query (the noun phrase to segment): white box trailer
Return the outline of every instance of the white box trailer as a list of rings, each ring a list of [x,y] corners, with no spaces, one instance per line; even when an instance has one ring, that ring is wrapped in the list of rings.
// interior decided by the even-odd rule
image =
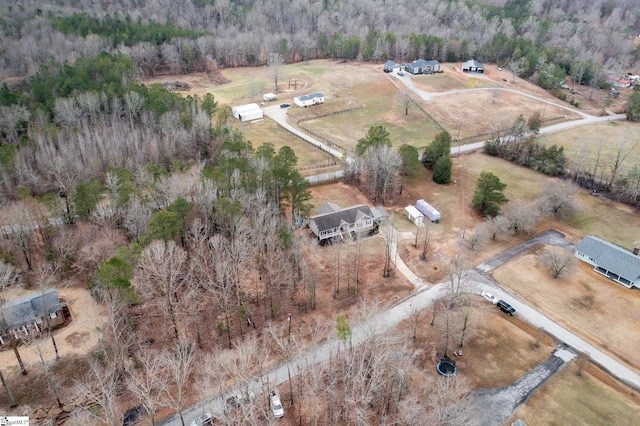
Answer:
[[[433,207],[424,200],[422,198],[416,202],[416,209],[433,222],[438,223],[441,218],[441,214]]]
[[[263,100],[266,102],[274,101],[278,98],[277,97],[274,93],[268,93],[263,95]]]
[[[415,225],[418,226],[422,223],[423,219],[423,215],[413,206],[410,205],[405,207],[405,214],[408,219]]]

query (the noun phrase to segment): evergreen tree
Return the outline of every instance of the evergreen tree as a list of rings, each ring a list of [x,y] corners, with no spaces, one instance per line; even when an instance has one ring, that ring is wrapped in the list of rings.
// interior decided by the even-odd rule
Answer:
[[[392,145],[389,133],[384,126],[372,126],[367,133],[367,135],[359,140],[356,146],[356,153],[360,156],[362,156],[368,148],[373,146],[375,147],[385,145],[391,147]]]
[[[499,203],[507,202],[508,200],[504,195],[502,191],[506,188],[506,184],[502,183],[497,176],[490,172],[482,171],[476,183],[476,187],[472,201],[472,206],[480,211],[485,216],[494,217],[499,213],[500,209]]]
[[[446,131],[442,131],[436,135],[434,139],[429,146],[425,149],[422,159],[424,166],[428,168],[433,168],[440,157],[445,156],[450,156],[451,143],[452,139],[450,134]]]
[[[452,166],[452,162],[450,156],[441,156],[436,162],[434,167],[433,176],[433,181],[439,184],[447,184],[451,182]]]

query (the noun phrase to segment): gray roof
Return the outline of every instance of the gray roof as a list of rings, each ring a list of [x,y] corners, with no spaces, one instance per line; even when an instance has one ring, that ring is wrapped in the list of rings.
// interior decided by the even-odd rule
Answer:
[[[428,61],[423,59],[420,59],[413,61],[410,65],[414,67],[421,67],[423,68],[429,66],[434,66],[439,64],[440,63],[436,60],[430,60]]]
[[[372,215],[374,221],[376,221],[383,218],[390,216],[389,215],[382,207],[374,206],[370,208]]]
[[[356,221],[364,216],[369,217],[373,217],[369,207],[365,205],[357,205],[340,210],[336,212],[333,212],[311,216],[309,219],[315,222],[320,232],[323,231],[333,229],[339,227],[343,221],[349,224],[354,224]]]
[[[584,254],[591,258],[595,259],[595,263],[605,269],[631,281],[636,280],[640,277],[640,258],[624,248],[615,245],[593,236],[585,236],[582,241],[575,246],[575,250]]]
[[[342,209],[340,206],[334,203],[330,202],[326,202],[319,206],[317,210],[318,214],[322,214],[336,212]]]
[[[57,311],[62,307],[55,289],[48,289],[43,291],[8,302],[4,304],[0,318],[0,327],[4,329],[9,329],[33,323],[39,320],[44,316]]]
[[[315,92],[310,94],[304,95],[298,97],[301,101],[315,99],[313,98],[323,97],[323,94],[319,92]]]
[[[479,62],[474,59],[471,59],[471,60],[464,62],[462,66],[464,67],[462,68],[467,68],[476,67],[483,68],[483,64]]]
[[[527,424],[521,420],[519,419],[516,420],[516,421],[511,424],[511,426],[527,426]]]
[[[394,67],[399,66],[399,64],[392,60],[387,60],[384,64],[385,67]]]

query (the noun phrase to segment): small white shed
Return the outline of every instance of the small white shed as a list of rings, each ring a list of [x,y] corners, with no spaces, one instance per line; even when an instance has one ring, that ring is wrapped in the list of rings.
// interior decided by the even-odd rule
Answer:
[[[424,215],[430,220],[437,223],[441,218],[441,214],[433,207],[424,200],[422,199],[416,202],[416,209]]]
[[[268,93],[263,95],[263,100],[267,102],[274,101],[278,98],[277,97],[274,93]]]
[[[255,120],[263,118],[263,112],[259,105],[255,103],[232,107],[232,112],[233,116],[243,122]]]
[[[413,206],[410,205],[405,207],[405,212],[406,216],[414,225],[418,226],[422,223],[423,219],[423,215]]]
[[[317,92],[315,93],[294,97],[294,103],[301,107],[305,107],[324,103],[324,94]]]

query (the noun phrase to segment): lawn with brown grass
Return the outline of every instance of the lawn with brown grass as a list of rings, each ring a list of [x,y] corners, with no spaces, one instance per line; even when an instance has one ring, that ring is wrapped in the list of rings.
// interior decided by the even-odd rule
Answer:
[[[258,148],[262,143],[269,143],[273,144],[276,151],[285,146],[289,146],[295,153],[298,159],[298,166],[301,167],[325,165],[334,165],[333,157],[319,149],[311,147],[308,143],[292,135],[292,134],[278,126],[274,121],[267,119],[254,122],[233,123],[235,127],[242,131],[246,138],[251,141],[254,148]],[[341,168],[340,163],[336,161],[337,165],[336,168]]]
[[[577,114],[544,102],[524,96],[518,93],[500,90],[471,90],[436,96],[425,107],[433,117],[437,121],[451,133],[453,137],[458,137],[458,129],[461,137],[470,136],[483,133],[492,132],[498,129],[504,131],[521,115],[527,119],[537,112],[545,119],[563,117],[567,120],[580,118]]]
[[[549,426],[580,425],[599,425],[636,426],[640,417],[640,395],[636,392],[615,383],[611,386],[600,379],[607,374],[592,365],[578,377],[574,365],[570,365],[555,375],[527,401],[524,405],[520,407],[512,417],[511,422],[520,419],[530,426],[542,425]],[[606,382],[611,382],[605,377]]]
[[[524,300],[561,325],[635,369],[640,371],[640,330],[639,316],[635,313],[640,312],[640,293],[613,282],[594,271],[592,267],[576,259],[575,269],[567,278],[553,279],[547,271],[540,257],[544,251],[544,247],[538,247],[532,251],[509,262],[493,272],[494,279],[514,295]]]
[[[535,343],[535,331],[515,317],[507,317],[478,296],[478,307],[474,309],[469,317],[469,330],[462,351],[464,356],[455,358],[458,375],[468,379],[472,389],[501,387],[509,384],[535,367],[549,356],[553,348],[552,339],[544,338],[537,347]],[[430,325],[432,317],[432,309],[426,309],[420,313],[418,320],[417,337],[413,342],[418,358],[418,365],[426,376],[438,377],[435,364],[443,354],[443,332],[444,314],[436,314],[434,326]],[[407,320],[400,325],[400,330],[412,336],[413,320]],[[458,333],[453,333],[457,337],[452,339],[451,351],[460,349]]]
[[[619,176],[625,171],[629,170],[640,162],[640,124],[624,121],[612,121],[571,128],[560,132],[542,135],[537,139],[547,146],[555,145],[563,146],[565,154],[569,162],[581,163],[585,165],[590,164],[592,168],[600,155],[600,168],[605,170],[602,177],[607,182],[610,176],[612,162],[621,151],[625,157],[620,169]],[[596,174],[600,179],[600,170]]]

